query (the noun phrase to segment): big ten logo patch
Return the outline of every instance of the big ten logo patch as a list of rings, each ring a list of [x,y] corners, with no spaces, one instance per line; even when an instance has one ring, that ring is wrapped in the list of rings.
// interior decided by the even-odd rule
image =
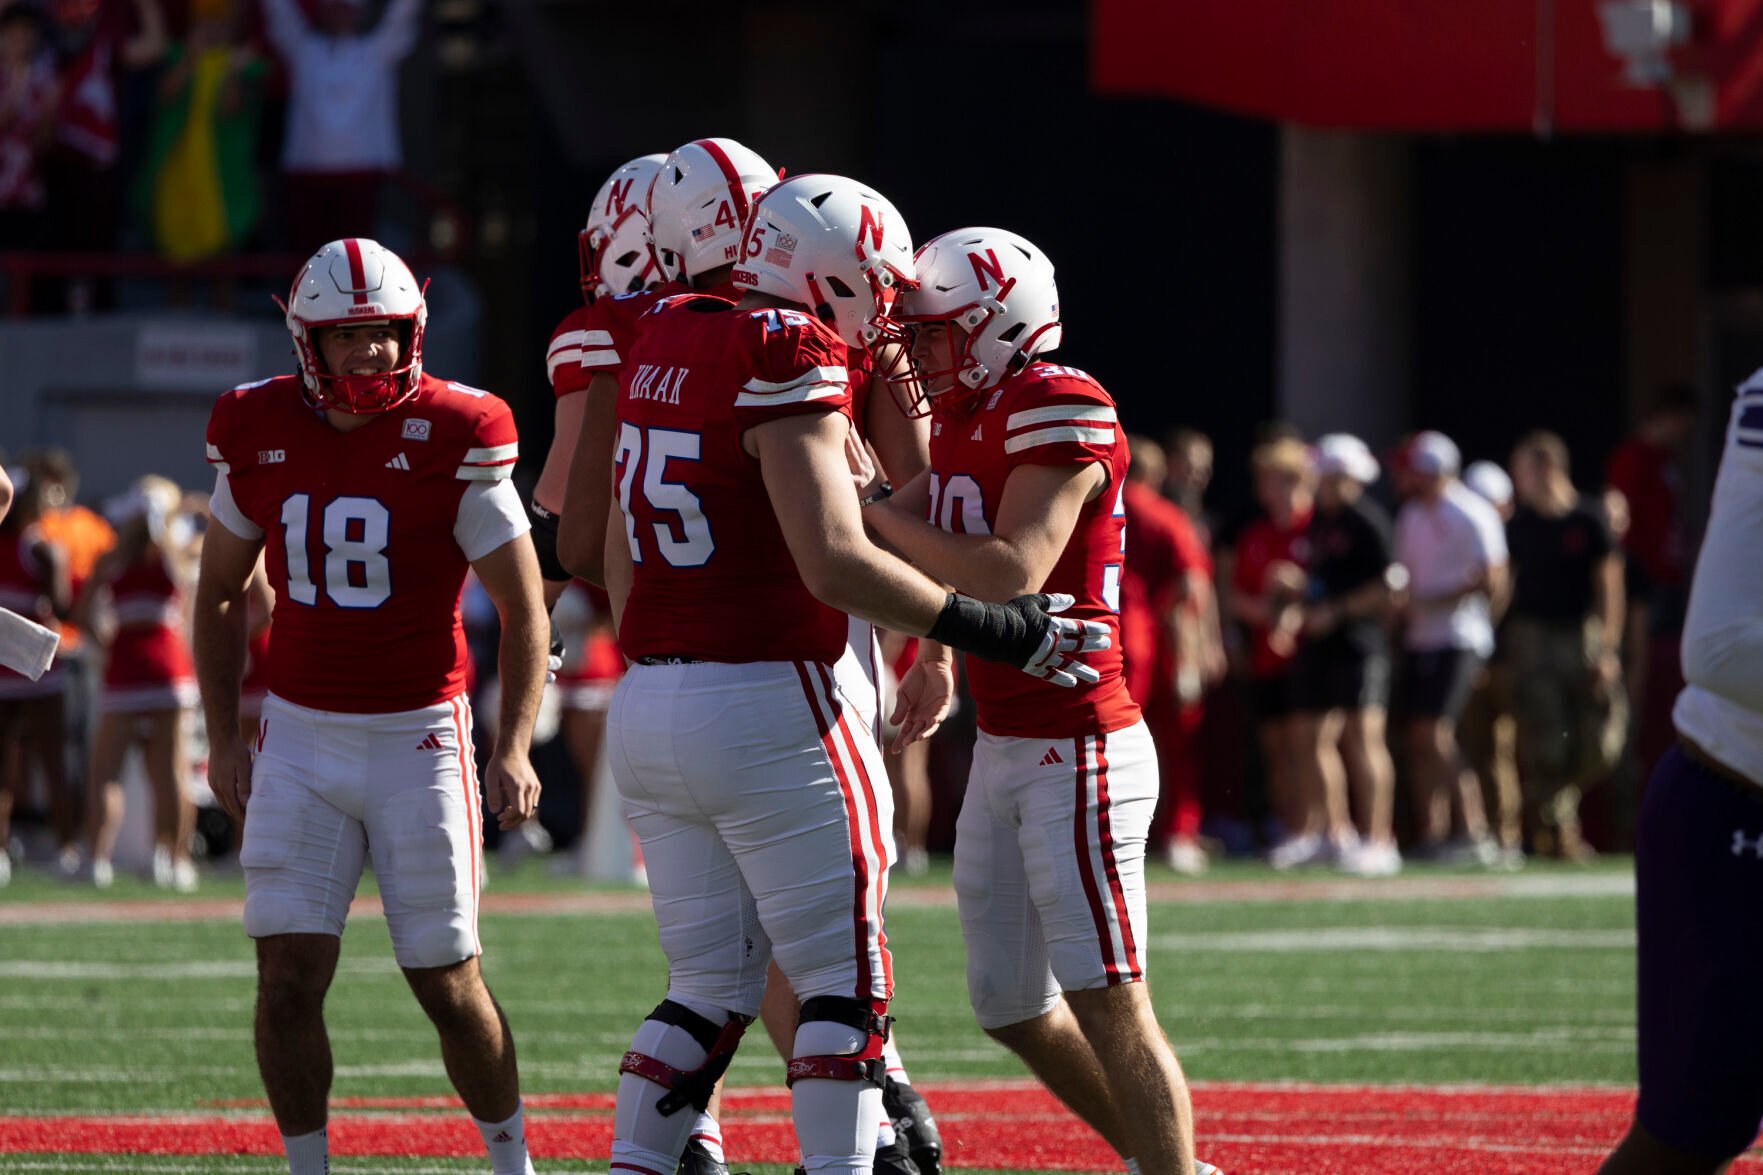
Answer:
[[[405,440],[425,441],[429,440],[432,426],[429,420],[417,418],[409,418],[404,421],[402,436]]]
[[[272,449],[270,450],[259,450],[258,459],[260,465],[286,462],[286,449]]]

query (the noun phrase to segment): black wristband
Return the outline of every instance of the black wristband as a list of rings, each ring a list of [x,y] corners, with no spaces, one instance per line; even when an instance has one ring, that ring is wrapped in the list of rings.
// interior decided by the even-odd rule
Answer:
[[[546,580],[555,582],[571,580],[571,573],[561,564],[557,551],[557,541],[561,515],[548,511],[535,500],[529,506],[532,528],[532,537],[537,554],[542,576]]]
[[[1027,604],[1045,598],[1036,596],[1019,597],[1008,604],[985,603],[950,592],[944,606],[928,634],[928,638],[983,659],[1023,667],[1040,652],[1046,631],[1044,615],[1041,624],[1034,624]]]
[[[894,491],[890,482],[883,480],[877,487],[875,491],[868,496],[860,499],[860,507],[866,507],[889,498]]]

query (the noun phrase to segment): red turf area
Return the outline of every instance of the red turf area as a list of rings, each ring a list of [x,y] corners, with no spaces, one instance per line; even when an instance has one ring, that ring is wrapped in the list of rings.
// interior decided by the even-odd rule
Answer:
[[[1633,1094],[1609,1089],[1369,1087],[1199,1084],[1194,1095],[1202,1156],[1232,1175],[1383,1173],[1390,1175],[1556,1175],[1591,1171],[1629,1122]],[[954,1166],[999,1170],[1117,1171],[1104,1144],[1038,1088],[1021,1082],[984,1082],[927,1088]],[[217,1107],[214,1114],[156,1118],[0,1116],[0,1152],[159,1154],[279,1154],[279,1141],[259,1101]],[[340,1099],[330,1125],[333,1151],[345,1155],[475,1156],[482,1142],[461,1114],[452,1098]],[[537,1094],[527,1097],[530,1140],[538,1157],[597,1159],[610,1153],[612,1095]],[[738,1162],[795,1162],[787,1094],[769,1090],[735,1090],[725,1101],[724,1124],[729,1153]],[[1763,1173],[1763,1159],[1746,1159],[1735,1170]]]

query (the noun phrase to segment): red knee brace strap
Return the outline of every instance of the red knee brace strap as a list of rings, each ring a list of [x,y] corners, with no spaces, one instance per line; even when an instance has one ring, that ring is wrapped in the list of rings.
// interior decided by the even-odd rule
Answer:
[[[843,997],[815,997],[803,1002],[800,1019],[804,1023],[817,1020],[834,1022],[868,1033],[864,1047],[854,1054],[796,1057],[789,1062],[786,1072],[786,1085],[792,1087],[798,1080],[813,1079],[868,1082],[881,1089],[885,1082],[886,1068],[883,1054],[893,1018],[885,1014],[887,1000],[859,1000]]]
[[[672,1000],[665,1000],[647,1018],[686,1031],[707,1053],[706,1059],[697,1069],[685,1071],[633,1050],[624,1054],[619,1067],[620,1074],[630,1073],[661,1086],[669,1091],[656,1105],[662,1116],[669,1116],[689,1105],[701,1112],[706,1108],[715,1085],[731,1063],[741,1038],[752,1019],[735,1014],[721,1027]]]

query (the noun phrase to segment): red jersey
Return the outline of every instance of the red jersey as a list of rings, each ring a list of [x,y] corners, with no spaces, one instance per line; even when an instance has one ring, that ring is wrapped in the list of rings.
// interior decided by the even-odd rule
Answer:
[[[1019,466],[1102,464],[1108,478],[1102,491],[1082,507],[1070,538],[1041,591],[1074,595],[1076,602],[1063,616],[1106,623],[1112,647],[1083,659],[1102,676],[1097,684],[1067,689],[1029,676],[1011,666],[967,658],[967,670],[979,727],[989,734],[1012,737],[1072,737],[1116,731],[1139,720],[1139,709],[1124,685],[1118,612],[1125,515],[1122,486],[1130,457],[1111,397],[1091,376],[1070,367],[1035,362],[979,398],[933,415],[930,449],[930,521],[948,532],[991,534],[1009,475]]]
[[[1303,567],[1308,563],[1307,529],[1310,521],[1310,511],[1294,517],[1289,529],[1281,529],[1264,515],[1258,516],[1244,527],[1238,536],[1233,579],[1233,587],[1246,597],[1260,597],[1266,592],[1268,568],[1274,563],[1284,561]],[[1282,676],[1291,669],[1291,655],[1278,653],[1268,644],[1269,629],[1251,626],[1251,675],[1260,678]]]
[[[194,666],[184,625],[184,593],[167,568],[164,557],[151,547],[149,556],[127,567],[109,585],[118,628],[109,648],[104,681],[107,687],[127,689],[142,686],[189,683],[194,681]]]
[[[747,429],[788,415],[849,411],[845,345],[830,329],[804,313],[786,310],[738,310],[717,297],[681,296],[658,303],[643,324],[620,382],[614,481],[633,558],[633,583],[620,623],[619,644],[628,658],[677,656],[724,662],[791,661],[837,662],[847,643],[848,617],[816,600],[804,586],[777,521],[757,462],[741,445]]]
[[[656,288],[597,298],[593,303],[574,310],[558,324],[547,350],[548,376],[557,399],[585,390],[595,374],[605,373],[617,377],[622,371],[638,331],[638,321],[662,298],[698,292],[680,281],[670,281]],[[727,282],[701,293],[733,303],[742,291]]]
[[[1183,595],[1184,580],[1191,571],[1210,577],[1213,564],[1185,512],[1148,486],[1130,481],[1126,487],[1126,560],[1121,579],[1122,648],[1130,692],[1141,705],[1149,705],[1153,692],[1171,688],[1177,668],[1177,652],[1166,619]]]
[[[1673,451],[1656,447],[1638,436],[1623,443],[1609,458],[1606,469],[1606,482],[1626,497],[1631,521],[1623,545],[1630,556],[1637,562],[1649,581],[1664,587],[1680,587],[1685,583],[1688,554],[1680,507],[1682,480]]]
[[[37,549],[48,542],[34,524],[12,533],[0,531],[0,607],[51,628],[56,624],[50,607],[49,588],[43,577],[43,568],[37,556]],[[21,674],[0,666],[0,699],[34,697],[59,692],[62,687],[57,671],[61,663],[58,659],[39,681],[33,682]]]
[[[236,388],[217,401],[208,424],[208,456],[226,475],[239,514],[266,537],[266,568],[276,595],[269,645],[269,690],[279,697],[309,708],[342,713],[386,713],[418,709],[447,700],[465,689],[468,658],[458,604],[469,562],[455,534],[464,492],[475,482],[507,479],[517,458],[517,431],[507,404],[489,393],[423,374],[416,396],[350,433],[339,432],[305,402],[301,381],[290,375]]]

